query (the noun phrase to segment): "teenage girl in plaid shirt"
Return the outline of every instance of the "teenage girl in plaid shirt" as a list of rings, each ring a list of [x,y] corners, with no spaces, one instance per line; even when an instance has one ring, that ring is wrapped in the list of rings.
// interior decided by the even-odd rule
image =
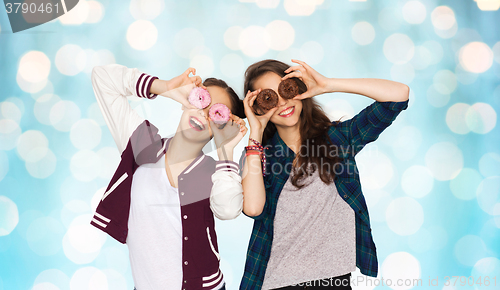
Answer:
[[[298,65],[292,66],[273,60],[263,60],[250,66],[245,73],[245,111],[250,127],[250,138],[246,153],[242,156],[244,201],[243,212],[254,219],[254,226],[247,254],[245,269],[240,289],[351,289],[350,276],[357,266],[363,274],[376,277],[378,269],[375,244],[372,237],[367,207],[362,193],[354,157],[366,144],[377,139],[380,133],[387,128],[401,111],[407,108],[410,87],[404,84],[388,80],[367,78],[359,79],[346,79],[326,78],[301,60],[291,60]],[[313,97],[322,93],[344,92],[363,95],[376,101],[349,120],[332,122]],[[262,115],[256,115],[252,108],[259,92],[264,89],[273,89],[279,96],[278,105]],[[299,87],[299,94],[292,99],[285,99],[277,93],[280,82],[290,78],[295,79]],[[265,164],[265,174],[261,165]]]

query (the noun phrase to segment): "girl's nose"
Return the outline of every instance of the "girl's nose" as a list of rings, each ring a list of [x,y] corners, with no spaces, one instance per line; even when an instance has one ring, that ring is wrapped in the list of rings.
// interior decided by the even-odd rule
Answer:
[[[285,99],[278,95],[278,107],[283,106],[287,104],[287,99]]]

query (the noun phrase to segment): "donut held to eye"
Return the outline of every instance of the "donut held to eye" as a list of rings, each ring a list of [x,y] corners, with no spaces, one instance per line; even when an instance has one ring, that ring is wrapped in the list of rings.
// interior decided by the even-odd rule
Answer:
[[[199,109],[203,109],[207,107],[211,102],[211,97],[209,93],[206,89],[200,87],[196,87],[191,90],[191,91],[188,97],[188,99],[189,103]]]
[[[277,106],[278,102],[278,96],[274,90],[270,89],[263,89],[258,95],[253,105],[254,112],[258,115],[262,115],[264,114],[271,109]]]
[[[296,81],[291,78],[281,81],[278,87],[278,92],[281,97],[285,99],[291,99],[298,95],[299,93],[299,87]]]
[[[212,105],[209,110],[209,116],[210,118],[215,124],[218,129],[223,129],[229,120],[230,118],[230,113],[231,113],[229,109],[226,105],[219,103]]]

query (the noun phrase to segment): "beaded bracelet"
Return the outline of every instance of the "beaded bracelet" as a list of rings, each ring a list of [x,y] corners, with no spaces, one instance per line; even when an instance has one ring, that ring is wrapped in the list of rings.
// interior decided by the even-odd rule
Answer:
[[[251,138],[249,138],[255,145],[246,146],[245,148],[247,153],[246,152],[245,156],[252,155],[257,155],[257,154],[261,156],[262,167],[263,171],[263,175],[265,176],[265,172],[266,158],[264,152],[264,147],[257,141]],[[250,151],[251,153],[248,152]]]

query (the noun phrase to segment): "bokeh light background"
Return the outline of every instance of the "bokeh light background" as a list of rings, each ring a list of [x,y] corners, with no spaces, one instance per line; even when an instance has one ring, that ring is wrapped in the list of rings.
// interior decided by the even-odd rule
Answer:
[[[422,278],[425,286],[430,278],[439,277],[439,286],[421,289],[500,289],[500,131],[497,125],[500,99],[500,0],[425,0],[411,1],[367,0],[174,1],[170,0],[80,1],[76,8],[57,20],[13,35],[4,9],[0,15],[0,289],[100,289],[133,289],[127,248],[90,225],[91,216],[119,161],[119,154],[99,110],[90,81],[91,70],[95,66],[116,62],[168,80],[193,65],[202,78],[213,76],[226,80],[242,96],[243,73],[248,65],[265,58],[275,58],[290,63],[291,58],[303,59],[325,76],[340,78],[383,78],[405,83],[411,87],[409,108],[373,143],[369,144],[357,157],[363,190],[368,204],[379,262],[379,278]],[[238,289],[253,221],[242,215],[233,221],[217,221],[222,266],[228,289]],[[164,136],[174,133],[181,113],[180,105],[163,97],[152,101],[130,98],[131,105],[142,115],[157,125]],[[351,94],[336,93],[316,97],[332,119],[350,118],[373,101],[369,98]],[[496,277],[496,285],[443,287],[444,276],[451,276]],[[358,286],[353,289],[411,289],[411,286]],[[241,142],[235,153],[237,159],[245,142]]]

